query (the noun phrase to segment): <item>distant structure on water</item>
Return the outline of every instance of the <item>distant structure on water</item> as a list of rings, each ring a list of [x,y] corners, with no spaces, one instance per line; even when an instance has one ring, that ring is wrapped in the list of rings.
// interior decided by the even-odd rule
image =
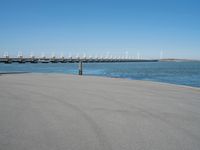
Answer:
[[[6,51],[3,56],[4,57],[0,57],[0,63],[16,63],[14,62],[23,63],[76,63],[82,61],[80,62],[89,63],[94,63],[113,62],[156,62],[160,60],[156,59],[141,59],[140,53],[138,51],[137,58],[132,57],[128,55],[128,52],[125,53],[125,56],[115,56],[107,54],[106,56],[96,56],[98,55],[92,56],[86,56],[86,54],[80,55],[78,54],[74,56],[70,55],[66,57],[62,54],[58,58],[53,52],[52,55],[49,57],[45,56],[45,55],[43,52],[40,57],[33,56],[35,55],[31,52],[30,56],[26,57],[24,57],[22,52],[18,52],[18,53],[17,57],[10,57],[8,53]]]

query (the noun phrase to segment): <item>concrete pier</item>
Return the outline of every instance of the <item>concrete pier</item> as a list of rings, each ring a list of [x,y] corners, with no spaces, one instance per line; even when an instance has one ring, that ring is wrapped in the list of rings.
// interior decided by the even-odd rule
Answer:
[[[11,75],[0,75],[0,149],[3,150],[200,150],[200,89],[182,86],[144,81],[134,81],[130,80],[109,78],[66,75],[56,74],[15,74]]]

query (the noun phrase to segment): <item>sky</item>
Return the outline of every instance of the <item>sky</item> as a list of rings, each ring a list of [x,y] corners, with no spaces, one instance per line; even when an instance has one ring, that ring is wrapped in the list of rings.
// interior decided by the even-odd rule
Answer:
[[[162,50],[163,58],[177,58],[200,59],[200,0],[0,0],[0,56],[7,52],[11,55],[16,55],[19,51],[28,56],[31,52],[35,55],[42,55],[40,54],[51,55],[53,52],[56,56],[61,54],[65,55],[112,55],[121,56],[127,54],[136,57],[138,52],[143,58],[159,58]]]

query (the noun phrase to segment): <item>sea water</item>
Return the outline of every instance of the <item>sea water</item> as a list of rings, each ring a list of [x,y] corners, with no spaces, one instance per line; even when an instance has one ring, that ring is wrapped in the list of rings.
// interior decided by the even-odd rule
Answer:
[[[161,82],[176,84],[180,85],[184,85],[196,87],[200,87],[200,62],[133,62],[129,63],[83,63],[83,74],[87,75],[104,76],[109,77],[122,78],[138,80],[145,80]],[[0,72],[11,72],[20,71],[24,72],[43,73],[55,73],[74,74],[78,74],[78,63],[52,63],[44,64],[40,63],[34,64],[29,63],[21,64],[16,63],[8,64],[0,63]]]

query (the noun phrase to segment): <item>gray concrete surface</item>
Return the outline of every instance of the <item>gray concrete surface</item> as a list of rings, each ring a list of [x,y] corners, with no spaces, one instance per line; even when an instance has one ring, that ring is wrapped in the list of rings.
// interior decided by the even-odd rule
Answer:
[[[143,81],[134,81],[119,79],[66,75],[52,74],[18,74],[14,75],[0,75],[0,150],[200,150],[200,89],[187,87]]]

